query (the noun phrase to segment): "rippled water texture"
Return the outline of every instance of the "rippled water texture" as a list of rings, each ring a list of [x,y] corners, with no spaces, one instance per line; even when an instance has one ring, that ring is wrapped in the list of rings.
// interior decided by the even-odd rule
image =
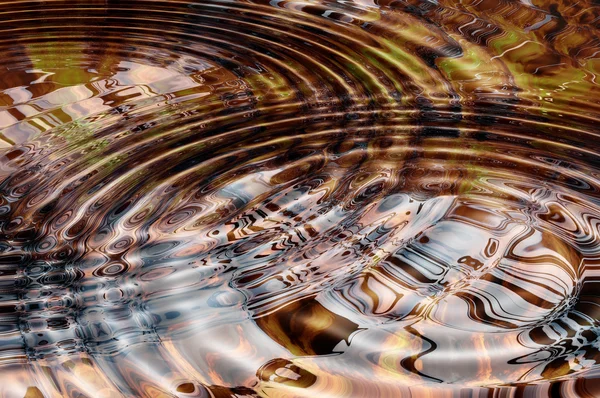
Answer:
[[[0,397],[489,397],[600,396],[600,6],[598,0],[327,1],[261,0],[215,1],[4,1],[0,13]]]

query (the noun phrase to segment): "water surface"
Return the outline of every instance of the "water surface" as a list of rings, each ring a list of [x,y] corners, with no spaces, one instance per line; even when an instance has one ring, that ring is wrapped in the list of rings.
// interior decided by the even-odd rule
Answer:
[[[49,1],[5,1],[0,8],[0,389],[1,397],[596,397],[600,395],[600,4],[595,0],[332,1],[252,0],[220,1]]]

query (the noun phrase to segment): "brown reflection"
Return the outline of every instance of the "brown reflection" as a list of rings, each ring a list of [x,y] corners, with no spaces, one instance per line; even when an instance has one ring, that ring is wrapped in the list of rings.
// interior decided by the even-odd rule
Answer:
[[[28,387],[25,395],[24,398],[44,398],[44,396],[40,390],[36,387]]]
[[[257,375],[260,380],[267,382],[272,382],[296,388],[307,388],[315,384],[317,377],[311,372],[296,365],[291,361],[283,359],[275,359],[263,365],[258,371]]]
[[[335,353],[335,347],[342,341],[349,343],[350,335],[360,329],[357,324],[329,310],[312,297],[295,301],[269,314],[256,319],[257,325],[275,341],[287,349],[293,354],[298,356],[309,355],[322,355]]]

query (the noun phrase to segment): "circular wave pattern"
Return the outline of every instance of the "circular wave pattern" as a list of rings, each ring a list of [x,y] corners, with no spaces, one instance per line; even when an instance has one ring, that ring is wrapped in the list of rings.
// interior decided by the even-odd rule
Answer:
[[[3,3],[0,21],[0,353],[0,392],[5,397],[34,397],[457,396],[598,396],[600,350],[600,229],[600,84],[599,4],[595,2],[471,0],[451,2],[363,0],[333,1],[251,0],[197,2],[136,0],[60,1]]]

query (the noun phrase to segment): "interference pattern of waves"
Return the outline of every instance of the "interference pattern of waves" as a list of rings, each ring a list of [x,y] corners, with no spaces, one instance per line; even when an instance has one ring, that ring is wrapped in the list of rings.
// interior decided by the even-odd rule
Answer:
[[[452,1],[382,0],[296,1],[292,0],[178,1],[150,0],[16,1],[0,3],[0,393],[4,397],[296,397],[457,396],[463,397],[600,396],[600,136],[600,4],[595,0],[472,0]]]

